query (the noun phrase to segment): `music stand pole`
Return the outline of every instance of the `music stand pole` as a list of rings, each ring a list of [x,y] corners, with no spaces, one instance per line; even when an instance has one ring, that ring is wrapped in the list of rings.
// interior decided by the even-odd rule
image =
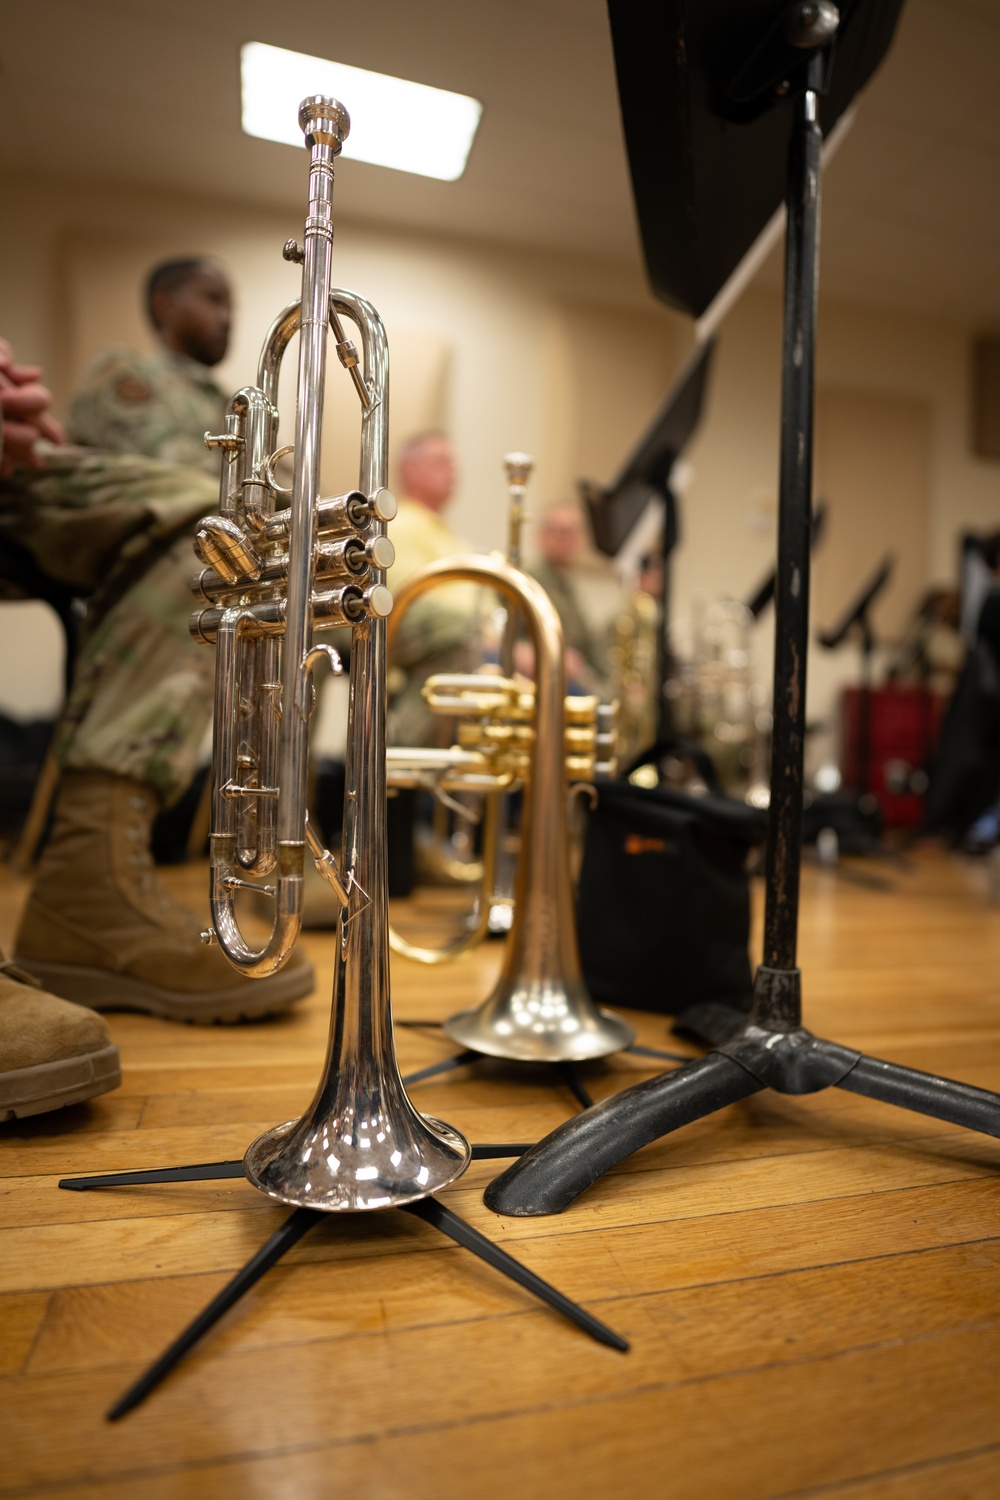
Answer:
[[[815,1035],[802,1025],[801,982],[797,953],[803,794],[814,368],[818,250],[821,133],[817,117],[817,97],[829,59],[818,49],[807,66],[804,89],[793,102],[795,121],[788,159],[778,546],[771,803],[769,817],[763,963],[757,968],[750,1016],[725,1005],[700,1003],[680,1018],[680,1024],[712,1044],[706,1056],[612,1096],[557,1128],[490,1184],[484,1196],[487,1206],[502,1215],[533,1216],[563,1211],[592,1183],[635,1151],[674,1130],[767,1088],[789,1095],[811,1093],[833,1086],[1000,1137],[1000,1095],[879,1059]]]
[[[656,742],[662,746],[672,737],[674,729],[674,715],[667,691],[672,669],[672,654],[670,648],[671,579],[670,575],[671,555],[675,545],[668,509],[676,503],[672,494],[664,497],[665,506],[661,542],[662,584],[656,666],[657,702],[655,725]]]
[[[806,87],[794,104],[796,120],[789,155],[782,354],[782,391],[777,569],[775,587],[775,631],[771,795],[768,818],[763,966],[768,976],[762,985],[759,969],[752,1013],[755,1019],[770,1020],[776,1006],[785,1025],[801,1021],[801,989],[796,965],[803,808],[806,677],[808,643],[814,380],[818,271],[818,240],[822,137],[817,118],[817,94],[825,58],[818,52],[810,62]]]

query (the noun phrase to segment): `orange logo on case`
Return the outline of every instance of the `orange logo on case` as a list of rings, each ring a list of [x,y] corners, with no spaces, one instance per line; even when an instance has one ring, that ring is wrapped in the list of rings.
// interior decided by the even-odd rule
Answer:
[[[655,837],[648,837],[632,833],[627,835],[625,842],[625,853],[635,855],[651,852],[662,852],[666,847],[666,841]]]

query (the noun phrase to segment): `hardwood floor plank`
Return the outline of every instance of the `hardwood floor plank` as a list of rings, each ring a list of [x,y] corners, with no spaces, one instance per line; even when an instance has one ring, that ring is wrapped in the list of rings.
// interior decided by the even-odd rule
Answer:
[[[579,1252],[546,1271],[561,1287],[621,1330],[657,1342],[658,1350],[621,1373],[621,1382],[703,1377],[743,1368],[947,1330],[953,1326],[955,1302],[961,1298],[966,1326],[1000,1319],[1000,1238],[861,1261],[628,1295],[610,1291],[608,1269],[598,1275]],[[275,1269],[253,1299],[211,1341],[216,1353],[515,1317],[532,1304],[499,1275],[484,1274],[473,1259],[442,1246],[439,1254],[402,1258],[389,1281],[379,1258],[345,1258],[336,1265],[313,1263]],[[25,1370],[34,1375],[140,1362],[164,1345],[220,1289],[220,1276],[196,1276],[68,1289],[53,1293]]]
[[[634,1482],[680,1500],[751,1500],[915,1462],[929,1462],[993,1442],[1000,1413],[1000,1342],[997,1323],[693,1380],[679,1373],[620,1395],[617,1382],[634,1377],[661,1346],[651,1337],[638,1359],[594,1346],[580,1349],[577,1334],[550,1329],[545,1313],[489,1325],[489,1344],[515,1334],[500,1357],[487,1356],[479,1324],[341,1341],[337,1365],[326,1343],[195,1358],[146,1405],[109,1432],[99,1418],[122,1385],[121,1369],[93,1371],[82,1394],[77,1375],[27,1377],[10,1395],[1,1385],[9,1461],[0,1482],[0,1493],[13,1493],[39,1482],[140,1472],[184,1458],[189,1464],[279,1451],[299,1494],[312,1494],[318,1475],[336,1473],[343,1490],[380,1500],[411,1495],[515,1494],[539,1500],[551,1495],[554,1471],[563,1493],[605,1493],[626,1469]],[[966,1369],[961,1401],[941,1399],[949,1371]],[[477,1379],[456,1381],[454,1368],[477,1371]],[[61,1447],[54,1453],[49,1434],[59,1426]]]
[[[1000,1443],[969,1455],[907,1467],[892,1474],[868,1477],[842,1485],[815,1487],[786,1496],[783,1500],[994,1500],[1000,1489]]]
[[[669,1500],[983,1500],[1000,1489],[1000,1223],[996,1185],[1000,1142],[834,1090],[798,1099],[762,1095],[641,1151],[556,1219],[498,1220],[480,1199],[497,1166],[479,1162],[446,1198],[478,1228],[633,1339],[627,1357],[597,1346],[422,1224],[398,1214],[323,1223],[239,1305],[153,1400],[119,1427],[104,1427],[101,1411],[286,1215],[240,1181],[70,1194],[55,1188],[59,1175],[240,1156],[256,1132],[298,1112],[313,1092],[325,1045],[334,937],[307,936],[318,987],[296,1011],[261,1026],[193,1028],[123,1014],[110,1017],[124,1060],[123,1090],[85,1106],[0,1128],[0,1420],[8,1425],[0,1478],[5,1494],[77,1500],[307,1499],[412,1500],[571,1500],[653,1495]],[[886,892],[869,892],[817,870],[805,871],[801,949],[808,1019],[818,1032],[905,1064],[1000,1090],[1000,910],[984,904],[979,870],[930,854]],[[569,1094],[538,1074],[489,1063],[415,1088],[415,1102],[479,1139],[534,1139],[572,1112]],[[486,994],[502,952],[494,945],[435,973],[393,961],[394,1005],[399,1016],[446,1015]],[[397,1047],[405,1070],[449,1054],[439,1034],[400,1027]],[[598,1098],[651,1071],[635,1058],[587,1069],[587,1083]],[[646,1044],[677,1048],[666,1018],[631,1013]],[[12,927],[24,890],[0,875],[0,937]],[[204,900],[202,868],[166,872],[175,889]],[[447,892],[424,903],[435,921],[451,899]]]
[[[0,1376],[16,1374],[23,1368],[42,1327],[50,1299],[47,1293],[8,1293],[0,1295]]]
[[[949,1152],[949,1138],[924,1140],[919,1151],[908,1148],[852,1147],[668,1171],[665,1182],[652,1189],[646,1173],[618,1173],[602,1181],[559,1222],[561,1233],[590,1234],[594,1229],[669,1222],[756,1208],[868,1196],[872,1191],[961,1182],[995,1173],[992,1149],[963,1137],[959,1150]],[[94,1220],[82,1234],[74,1222],[8,1229],[0,1239],[0,1289],[39,1290],[57,1286],[197,1270],[221,1253],[224,1265],[235,1265],[254,1249],[254,1236],[266,1237],[276,1226],[279,1208],[245,1186],[246,1207],[219,1215],[209,1211]],[[552,1220],[498,1218],[483,1207],[480,1187],[464,1187],[461,1182],[441,1198],[499,1243],[527,1243],[552,1237]],[[122,1193],[160,1199],[187,1191],[180,1184],[152,1188],[101,1190],[102,1199]],[[344,1227],[344,1240],[360,1232],[353,1223]]]

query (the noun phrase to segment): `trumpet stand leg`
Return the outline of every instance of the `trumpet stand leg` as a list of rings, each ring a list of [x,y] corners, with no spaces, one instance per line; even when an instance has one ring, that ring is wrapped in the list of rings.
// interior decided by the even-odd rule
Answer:
[[[299,1207],[293,1213],[168,1347],[163,1353],[108,1411],[107,1421],[118,1421],[145,1400],[184,1356],[255,1283],[323,1217],[319,1211]]]
[[[485,1055],[472,1049],[465,1049],[457,1054],[405,1075],[402,1081],[407,1087],[476,1062],[488,1060]],[[557,1070],[576,1100],[585,1110],[595,1102],[581,1079],[576,1065],[570,1062],[552,1064]],[[666,1051],[637,1044],[633,1044],[623,1050],[632,1055],[682,1063],[689,1060],[685,1055]],[[441,1029],[441,1023],[428,1020],[407,1020],[396,1024],[413,1028],[426,1028]],[[538,1068],[539,1064],[531,1063],[524,1066]]]
[[[584,1110],[593,1106],[594,1101],[579,1075],[578,1071],[573,1064],[564,1062],[556,1065],[557,1070],[576,1100]]]
[[[140,1405],[214,1325],[314,1226],[328,1216],[313,1208],[298,1207],[154,1362],[108,1411],[107,1420],[116,1422]],[[436,1199],[429,1198],[400,1206],[468,1250],[561,1314],[590,1336],[614,1349],[628,1350],[627,1341],[492,1242]],[[63,1179],[58,1186],[77,1191],[109,1186],[127,1186],[163,1182],[202,1181],[241,1178],[244,1170],[240,1160]],[[472,1160],[507,1158],[523,1153],[529,1146],[521,1143],[482,1143],[472,1146]]]
[[[432,1196],[404,1206],[404,1210],[421,1219],[441,1232],[553,1308],[597,1341],[623,1352],[630,1348],[627,1341],[488,1239],[467,1222]]]
[[[160,1183],[171,1183],[210,1180],[235,1179],[244,1177],[242,1159],[236,1160],[176,1167],[160,1168],[61,1179],[58,1185],[61,1189],[80,1191],[106,1186],[127,1186]]]

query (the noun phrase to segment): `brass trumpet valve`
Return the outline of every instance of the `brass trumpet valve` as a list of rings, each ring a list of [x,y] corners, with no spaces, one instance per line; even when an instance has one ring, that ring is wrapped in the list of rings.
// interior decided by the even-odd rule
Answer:
[[[459,748],[484,755],[493,771],[522,781],[529,772],[536,736],[535,692],[513,680],[485,675],[435,674],[424,684],[423,697],[433,712],[456,719],[455,740]],[[572,781],[592,779],[598,772],[599,701],[595,696],[575,696],[565,699],[564,737],[567,778]],[[605,740],[601,750],[607,760]]]

